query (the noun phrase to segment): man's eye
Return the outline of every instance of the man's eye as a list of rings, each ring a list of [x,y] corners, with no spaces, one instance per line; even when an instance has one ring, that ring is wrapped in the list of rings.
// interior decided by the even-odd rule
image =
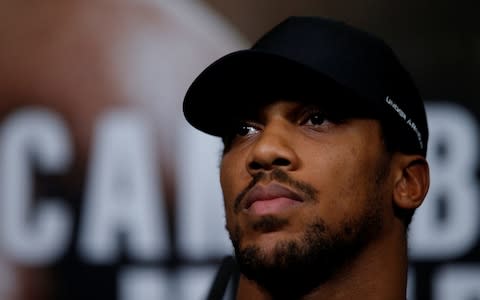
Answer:
[[[305,125],[315,126],[316,125],[322,125],[327,119],[325,115],[319,112],[315,112],[317,113],[313,113],[308,116],[305,121]]]
[[[258,129],[252,125],[251,125],[247,123],[242,123],[238,125],[236,132],[237,135],[241,136],[245,136],[250,135],[256,133]]]

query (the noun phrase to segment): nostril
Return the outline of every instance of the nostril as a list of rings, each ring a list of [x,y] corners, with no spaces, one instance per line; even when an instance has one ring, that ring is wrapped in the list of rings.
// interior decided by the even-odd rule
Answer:
[[[282,158],[278,158],[274,160],[272,164],[276,166],[286,166],[290,165],[290,161],[288,159]]]
[[[255,161],[254,161],[250,163],[249,164],[249,168],[253,170],[257,170],[262,168],[262,164],[259,163]]]
[[[266,169],[270,169],[273,167],[277,167],[288,166],[292,163],[287,159],[283,158],[276,158],[270,163],[264,163],[257,161],[253,161],[249,163],[249,169],[253,170]]]

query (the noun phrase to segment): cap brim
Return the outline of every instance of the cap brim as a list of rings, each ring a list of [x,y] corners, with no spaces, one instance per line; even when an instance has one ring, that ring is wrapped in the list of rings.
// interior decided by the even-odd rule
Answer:
[[[194,127],[208,134],[222,136],[236,115],[240,112],[254,108],[275,100],[313,101],[324,106],[340,106],[345,113],[349,110],[353,112],[360,113],[359,109],[365,108],[366,103],[359,100],[357,95],[327,75],[302,64],[278,55],[254,50],[241,50],[224,56],[210,65],[196,78],[187,91],[183,105],[183,109],[186,120]],[[348,106],[343,105],[348,102]]]

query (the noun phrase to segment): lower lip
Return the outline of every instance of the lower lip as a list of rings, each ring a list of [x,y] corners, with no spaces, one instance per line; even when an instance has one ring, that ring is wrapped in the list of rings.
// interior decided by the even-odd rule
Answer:
[[[246,210],[250,213],[256,215],[278,214],[295,206],[298,206],[301,202],[287,198],[280,197],[282,198],[278,198],[267,200],[256,201]]]

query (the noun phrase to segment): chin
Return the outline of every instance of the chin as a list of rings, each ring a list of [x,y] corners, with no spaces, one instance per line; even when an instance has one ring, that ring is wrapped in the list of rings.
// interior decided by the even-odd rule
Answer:
[[[300,239],[296,237],[292,237],[292,233],[282,232],[272,232],[263,234],[254,240],[256,241],[242,243],[241,250],[239,251],[250,251],[247,249],[254,249],[257,256],[262,258],[263,262],[268,265],[282,263],[277,260],[282,258],[291,251],[292,246],[295,245],[296,248],[301,248],[301,243]]]
[[[270,293],[276,300],[288,295],[287,299],[294,299],[306,294],[330,279],[344,266],[356,257],[379,233],[382,227],[381,216],[378,210],[372,210],[369,215],[362,216],[356,219],[346,220],[339,226],[328,226],[323,219],[317,219],[306,226],[302,233],[296,234],[286,231],[289,227],[282,227],[282,230],[263,232],[253,231],[243,232],[239,227],[231,233],[231,237],[240,271],[249,279],[254,281]],[[266,226],[261,228],[266,229],[270,227]],[[298,289],[292,290],[293,286]]]
[[[230,237],[234,245],[238,249],[255,249],[269,260],[279,252],[283,252],[287,244],[295,243],[296,244],[301,243],[303,238],[303,234],[293,230],[293,226],[287,218],[282,218],[272,215],[268,215],[256,219],[242,226],[238,225],[234,231],[229,231]]]

